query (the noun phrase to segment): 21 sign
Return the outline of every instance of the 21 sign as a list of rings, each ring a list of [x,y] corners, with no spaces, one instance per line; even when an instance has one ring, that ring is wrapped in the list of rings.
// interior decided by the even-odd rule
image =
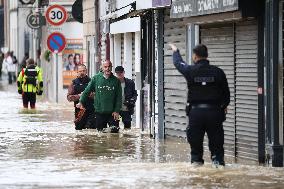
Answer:
[[[40,23],[41,15],[38,13],[30,13],[27,17],[27,24],[30,28],[35,29],[41,28],[40,27]]]

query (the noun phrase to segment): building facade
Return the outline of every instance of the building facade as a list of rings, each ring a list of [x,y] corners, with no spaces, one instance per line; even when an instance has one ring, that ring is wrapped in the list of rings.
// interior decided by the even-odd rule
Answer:
[[[191,50],[197,43],[202,43],[208,46],[210,63],[224,69],[228,79],[231,95],[231,101],[224,126],[225,134],[225,147],[226,155],[234,158],[236,162],[249,161],[263,163],[270,163],[274,166],[283,166],[283,43],[283,0],[271,1],[266,0],[258,1],[233,0],[209,1],[198,0],[166,1],[151,0],[142,2],[133,0],[122,1],[118,0],[110,0],[101,6],[100,1],[95,1],[95,10],[99,11],[99,22],[95,22],[94,28],[100,50],[96,52],[98,63],[109,57],[115,65],[123,65],[126,69],[126,75],[135,80],[139,95],[136,108],[136,126],[148,131],[152,136],[161,138],[174,137],[185,137],[185,132],[187,125],[187,118],[184,111],[187,98],[187,84],[183,77],[175,69],[172,62],[172,53],[167,44],[176,43],[184,59],[191,64]],[[207,147],[207,140],[203,143]]]

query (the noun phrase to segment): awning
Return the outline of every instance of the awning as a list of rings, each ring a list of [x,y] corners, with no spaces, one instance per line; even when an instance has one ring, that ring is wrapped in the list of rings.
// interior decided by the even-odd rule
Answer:
[[[239,0],[173,0],[171,8],[171,18],[179,18],[195,16],[211,14],[225,12],[234,11],[239,9]]]
[[[141,24],[140,17],[132,17],[134,18],[129,18],[118,21],[110,24],[110,32],[111,34],[115,34],[131,32],[135,32],[140,31],[141,28]]]

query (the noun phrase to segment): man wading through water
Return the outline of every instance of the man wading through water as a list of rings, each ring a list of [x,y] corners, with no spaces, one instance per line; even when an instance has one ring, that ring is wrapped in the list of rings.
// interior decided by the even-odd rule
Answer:
[[[75,106],[79,103],[79,101],[80,97],[83,91],[84,91],[88,84],[91,79],[87,76],[87,70],[85,65],[83,64],[82,64],[78,66],[77,73],[77,78],[73,80],[71,84],[68,89],[67,98],[68,102],[74,102],[75,112],[75,128],[76,130],[80,130],[88,128],[95,128],[95,122],[94,105],[93,107],[94,101],[94,93],[92,92],[86,100],[86,103],[84,104],[85,110],[81,109],[83,110],[80,113],[80,109]]]
[[[111,129],[111,132],[119,132],[119,113],[121,109],[122,105],[122,90],[120,81],[115,77],[111,71],[112,69],[112,63],[107,59],[102,65],[102,72],[100,72],[93,77],[86,88],[82,94],[80,98],[80,103],[77,104],[76,108],[82,108],[91,92],[95,92],[94,106],[96,117],[95,125],[98,131],[103,131],[107,127],[107,123]]]

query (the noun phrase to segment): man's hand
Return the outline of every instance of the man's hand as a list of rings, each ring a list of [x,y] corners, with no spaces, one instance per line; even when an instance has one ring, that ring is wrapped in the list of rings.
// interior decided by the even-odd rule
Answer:
[[[79,102],[76,106],[76,108],[83,109],[85,109],[81,103]]]
[[[119,120],[119,113],[115,112],[113,112],[112,115],[114,119],[115,120]]]
[[[173,52],[175,52],[179,49],[173,44],[169,44],[170,47]]]

